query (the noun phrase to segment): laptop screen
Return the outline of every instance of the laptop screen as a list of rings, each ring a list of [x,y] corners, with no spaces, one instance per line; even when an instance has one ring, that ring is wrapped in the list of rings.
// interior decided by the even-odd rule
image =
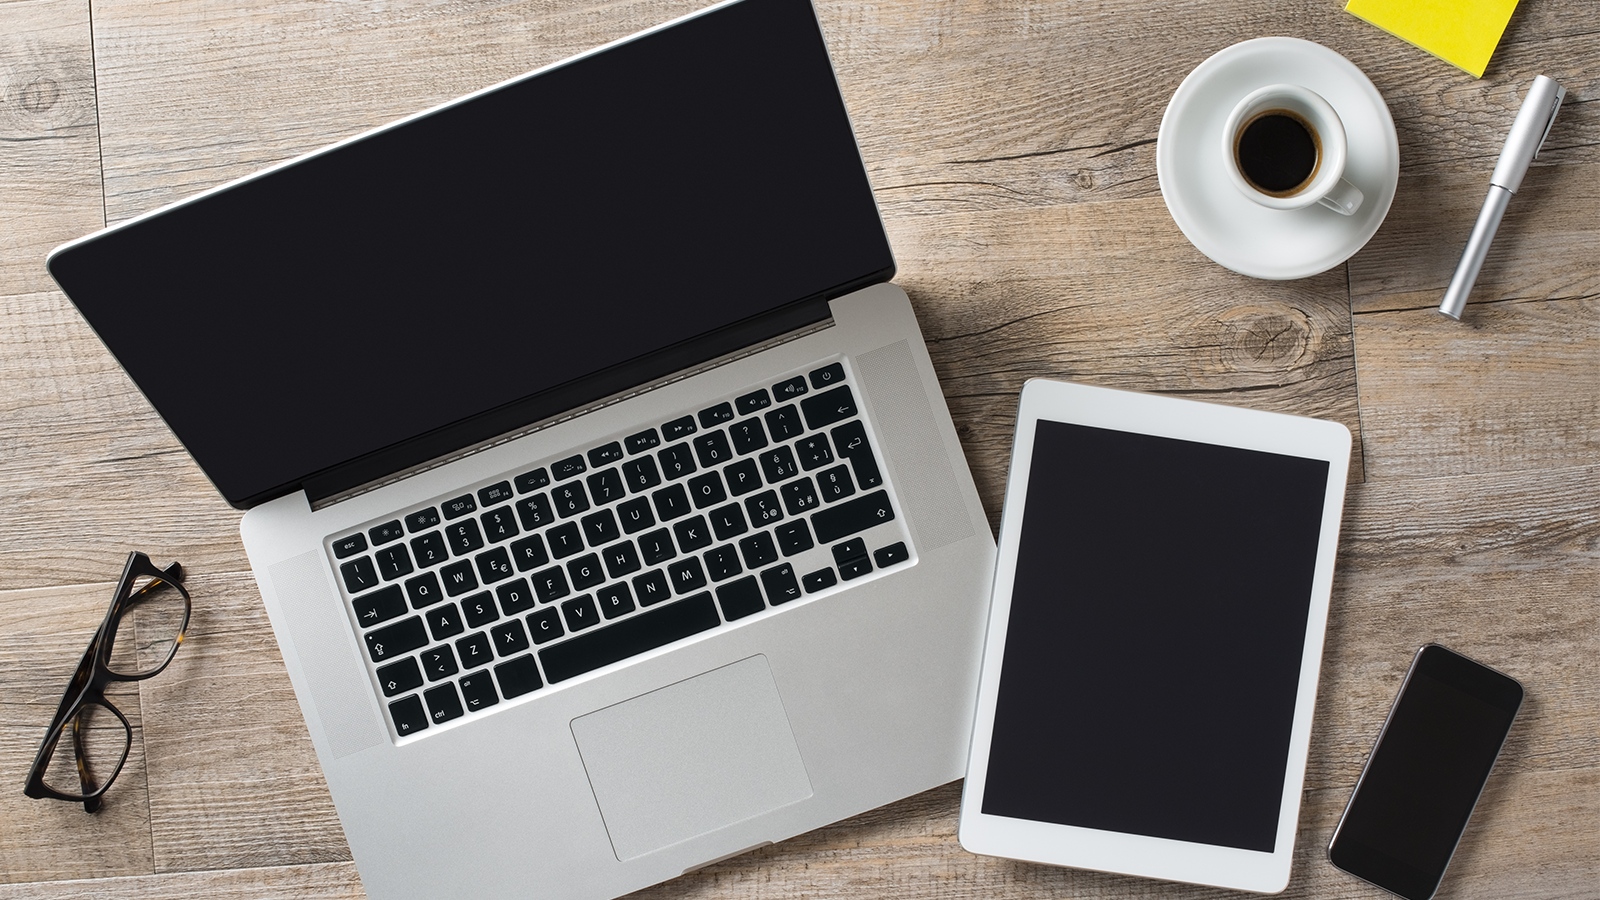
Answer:
[[[809,0],[744,0],[309,156],[69,246],[51,256],[50,271],[225,497],[241,507],[293,490],[311,475],[523,403],[525,424],[560,410],[528,408],[526,400],[556,391],[566,400],[593,400],[618,388],[617,372],[675,347],[674,363],[693,362],[695,341],[890,277],[893,259]],[[582,384],[609,372],[607,386],[583,393]],[[419,464],[424,456],[389,453],[392,462]]]

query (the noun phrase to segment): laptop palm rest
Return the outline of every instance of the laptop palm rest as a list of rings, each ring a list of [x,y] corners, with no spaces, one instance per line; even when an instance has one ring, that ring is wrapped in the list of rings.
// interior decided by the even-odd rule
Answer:
[[[812,788],[765,656],[756,655],[575,719],[570,724],[617,858],[623,862],[813,796]]]

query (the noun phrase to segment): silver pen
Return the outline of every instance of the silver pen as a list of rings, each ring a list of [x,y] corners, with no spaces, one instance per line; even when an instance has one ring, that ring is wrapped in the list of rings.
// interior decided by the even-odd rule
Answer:
[[[1538,75],[1518,112],[1492,175],[1489,192],[1439,309],[1445,315],[1459,319],[1511,197],[1517,190],[1532,160],[1536,159],[1567,91],[1548,76]]]

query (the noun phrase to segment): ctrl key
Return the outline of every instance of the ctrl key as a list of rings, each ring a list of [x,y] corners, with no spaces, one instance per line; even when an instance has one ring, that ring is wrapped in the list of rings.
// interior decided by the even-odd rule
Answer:
[[[463,715],[464,711],[454,685],[449,682],[424,692],[430,714],[431,722],[436,724],[450,721]]]
[[[420,698],[416,695],[411,695],[389,704],[390,713],[397,733],[402,737],[409,736],[427,728],[429,723]]]

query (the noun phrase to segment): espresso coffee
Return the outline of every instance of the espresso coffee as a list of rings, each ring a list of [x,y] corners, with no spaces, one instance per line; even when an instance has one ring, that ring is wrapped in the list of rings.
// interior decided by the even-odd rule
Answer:
[[[1320,159],[1320,142],[1314,129],[1300,116],[1288,110],[1272,109],[1256,115],[1240,129],[1234,146],[1239,170],[1253,187],[1271,197],[1290,197],[1303,189],[1314,179]]]

